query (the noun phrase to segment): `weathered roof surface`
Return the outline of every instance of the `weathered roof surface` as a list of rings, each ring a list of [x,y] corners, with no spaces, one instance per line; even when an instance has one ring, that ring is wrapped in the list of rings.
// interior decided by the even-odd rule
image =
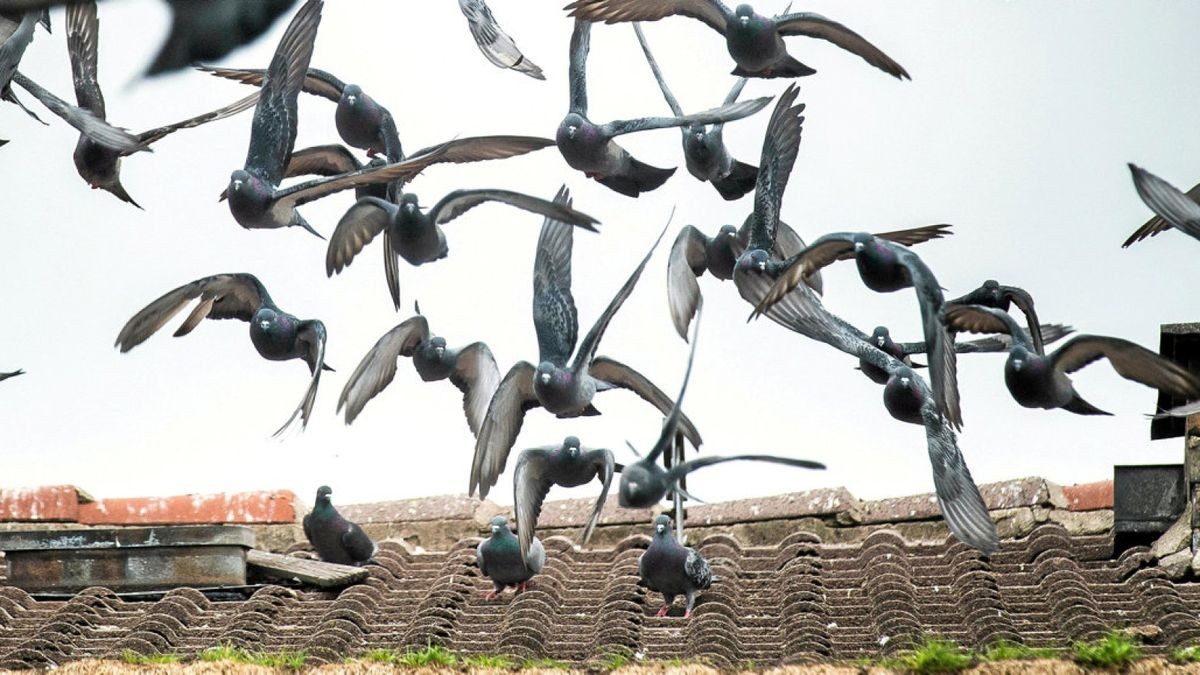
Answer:
[[[698,544],[721,580],[701,596],[691,620],[653,617],[660,600],[637,587],[637,559],[650,539],[635,535],[608,549],[579,551],[563,536],[546,539],[547,567],[528,592],[487,603],[481,598],[490,585],[473,566],[476,538],[462,540],[444,553],[415,553],[399,542],[385,542],[367,581],[334,595],[267,587],[246,601],[214,602],[193,590],[175,590],[157,602],[127,602],[102,589],[89,590],[66,602],[36,601],[16,588],[0,587],[0,667],[44,666],[87,657],[117,657],[125,650],[189,655],[222,643],[263,651],[304,650],[312,661],[338,661],[374,648],[422,648],[432,641],[461,652],[552,658],[578,663],[613,650],[640,652],[653,659],[705,657],[720,666],[752,661],[760,665],[815,659],[847,660],[894,651],[926,632],[946,637],[975,648],[1002,638],[1035,646],[1062,646],[1118,628],[1138,628],[1152,653],[1200,642],[1200,582],[1170,580],[1144,547],[1114,557],[1108,535],[1073,535],[1056,523],[1043,523],[1022,539],[1004,541],[990,560],[956,542],[913,543],[889,529],[874,531],[858,544],[822,543],[816,536],[801,531],[772,546],[744,547],[724,533],[706,536]]]

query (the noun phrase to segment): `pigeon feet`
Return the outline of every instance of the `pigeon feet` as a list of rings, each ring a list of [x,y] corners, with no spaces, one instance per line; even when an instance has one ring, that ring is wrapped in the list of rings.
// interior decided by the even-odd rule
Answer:
[[[683,618],[686,619],[690,618],[692,611],[691,609],[685,609],[684,613]]]
[[[671,605],[664,605],[659,609],[655,615],[658,618],[665,617],[669,612],[671,608]]]
[[[519,583],[516,587],[515,594],[518,594],[528,590],[530,582],[528,581]]]
[[[496,599],[501,594],[497,591],[493,590],[491,591],[485,592],[483,597],[484,601],[491,601]]]

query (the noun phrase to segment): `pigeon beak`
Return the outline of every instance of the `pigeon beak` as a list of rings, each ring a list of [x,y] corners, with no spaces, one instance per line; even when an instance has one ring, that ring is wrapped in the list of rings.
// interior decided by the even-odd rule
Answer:
[[[549,384],[551,379],[550,373],[544,373],[539,376],[540,381],[544,384]]]
[[[260,327],[262,330],[266,330],[270,327],[270,323],[271,322],[263,320],[265,321],[260,321]]]
[[[903,377],[899,379],[901,383],[904,387],[908,387],[910,383],[910,379],[907,377]]]
[[[666,531],[666,527],[664,525],[660,524],[655,526],[656,532],[661,534],[665,532]]]
[[[441,347],[436,347],[435,351],[438,357],[442,357],[444,354],[445,349]]]
[[[233,188],[235,191],[240,190],[243,184],[242,180],[238,179],[233,181]]]
[[[573,138],[575,137],[578,131],[578,127],[574,125],[569,125],[567,129],[568,137]]]
[[[739,21],[743,26],[748,25],[749,21],[749,17],[747,16],[741,16],[740,18],[739,16]]]
[[[347,103],[351,105],[353,105],[357,102],[357,97],[354,95],[351,95],[347,96]]]
[[[497,534],[495,533],[499,533],[501,527],[494,525],[491,528],[492,533]]]
[[[878,337],[880,338],[877,338],[877,346],[881,348],[884,347],[885,341],[886,340],[882,337]]]
[[[1020,371],[1023,366],[1023,360],[1019,359],[1015,359],[1012,361],[1015,370]]]
[[[861,252],[864,248],[864,246],[863,242],[855,242],[854,245],[854,251],[857,253]]]
[[[761,272],[765,272],[766,268],[766,262],[764,261],[759,261],[756,265],[757,269]]]

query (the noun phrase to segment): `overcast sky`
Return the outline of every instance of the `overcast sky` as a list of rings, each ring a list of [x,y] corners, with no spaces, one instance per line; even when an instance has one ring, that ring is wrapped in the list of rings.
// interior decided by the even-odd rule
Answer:
[[[331,484],[338,504],[464,492],[474,448],[457,391],[449,382],[422,384],[408,361],[351,428],[334,411],[344,380],[381,334],[409,316],[417,298],[435,331],[455,346],[484,339],[505,371],[518,359],[537,360],[530,311],[532,261],[541,217],[487,205],[446,226],[450,258],[400,272],[403,313],[391,310],[377,241],[338,277],[325,278],[325,245],[301,230],[244,231],[216,197],[245,157],[251,113],[176,134],[123,163],[123,181],[144,213],[84,184],[71,163],[77,133],[56,119],[43,128],[10,104],[0,108],[0,166],[6,188],[0,272],[0,371],[24,367],[29,374],[0,384],[0,486],[72,483],[103,497],[289,488],[307,502],[318,484]],[[1070,323],[1082,332],[1121,336],[1157,350],[1159,324],[1200,319],[1200,299],[1192,290],[1197,242],[1173,231],[1124,251],[1119,245],[1150,213],[1135,195],[1125,163],[1135,161],[1186,190],[1200,178],[1199,89],[1183,73],[1200,59],[1200,4],[1189,2],[909,2],[812,0],[796,8],[820,12],[857,30],[906,67],[914,80],[901,83],[825,42],[791,37],[788,49],[819,73],[799,80],[807,117],[800,152],[783,205],[783,218],[809,241],[827,232],[953,223],[956,234],[918,249],[952,298],[991,277],[1033,292],[1042,321]],[[706,308],[686,409],[704,435],[703,453],[770,452],[824,461],[825,473],[750,465],[706,469],[690,485],[697,497],[719,500],[843,485],[862,498],[932,491],[923,428],[891,420],[882,406],[882,389],[853,370],[853,359],[763,320],[752,324],[733,284],[701,279]],[[547,75],[545,83],[493,67],[479,53],[455,2],[375,2],[327,3],[312,64],[360,86],[393,112],[406,148],[414,150],[458,135],[553,134],[567,107],[567,53],[572,24],[554,1],[491,0],[498,21]],[[584,333],[676,208],[675,219],[638,286],[607,332],[599,350],[641,370],[674,397],[688,352],[669,321],[665,282],[668,246],[685,223],[713,234],[724,223],[741,224],[753,199],[728,202],[686,173],[677,130],[624,136],[620,142],[644,162],[681,168],[663,187],[634,201],[571,171],[554,148],[506,161],[432,168],[410,185],[427,206],[455,188],[505,187],[548,198],[566,181],[579,208],[603,221],[601,235],[575,235],[574,292]],[[1110,478],[1113,464],[1180,462],[1181,441],[1148,441],[1155,393],[1096,363],[1074,378],[1083,397],[1116,415],[1102,418],[1020,408],[1004,389],[1002,355],[966,355],[958,362],[965,426],[959,442],[979,483],[1036,474],[1065,484]],[[280,307],[302,318],[321,318],[330,332],[325,375],[307,432],[271,439],[308,386],[304,363],[263,361],[250,344],[246,323],[208,321],[184,339],[170,337],[182,316],[127,355],[111,346],[127,319],[164,291],[220,271],[257,274]],[[111,122],[139,131],[224,105],[249,91],[194,71],[137,81],[165,35],[168,10],[158,0],[109,0],[100,4],[100,74]],[[645,27],[668,81],[686,112],[718,105],[734,81],[722,39],[698,21],[673,17]],[[628,24],[593,29],[588,94],[594,122],[668,113]],[[575,436],[627,459],[626,440],[647,449],[657,436],[662,416],[630,393],[598,395],[601,417],[565,421],[531,410],[494,498],[505,503],[516,451]],[[825,305],[866,331],[883,323],[901,340],[920,339],[920,316],[912,292],[877,295],[864,288],[853,265],[844,262],[825,271]],[[56,10],[53,36],[38,30],[20,70],[65,98],[72,98],[63,13]],[[302,94],[297,148],[338,141],[331,102]],[[756,164],[770,108],[725,130],[734,156]],[[346,192],[301,208],[309,223],[328,236],[354,196]],[[260,39],[221,64],[265,68],[287,20]],[[787,81],[751,80],[742,96],[778,95]],[[759,1],[760,12],[782,11],[788,0]],[[583,496],[599,490],[593,485],[550,496]]]

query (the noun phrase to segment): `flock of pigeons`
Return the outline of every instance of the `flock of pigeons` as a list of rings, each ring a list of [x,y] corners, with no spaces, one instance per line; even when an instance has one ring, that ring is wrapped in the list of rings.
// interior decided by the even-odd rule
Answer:
[[[65,103],[18,71],[19,62],[39,23],[50,29],[46,0],[0,0],[0,95],[19,106],[14,83],[81,132],[73,159],[83,180],[137,207],[120,180],[120,161],[173,132],[254,109],[248,153],[222,194],[235,221],[245,228],[299,227],[324,240],[297,209],[308,202],[353,188],[356,198],[328,239],[326,273],[340,273],[373,240],[382,235],[385,277],[395,309],[400,310],[399,259],[415,266],[438,261],[449,254],[443,225],[484,203],[496,202],[543,216],[533,272],[533,320],[538,342],[538,362],[519,361],[502,376],[486,343],[451,348],[419,311],[382,336],[351,374],[337,403],[348,425],[395,377],[399,357],[409,357],[422,381],[450,380],[462,393],[467,424],[477,439],[468,490],[483,497],[499,482],[527,412],[540,407],[562,419],[596,414],[595,394],[617,388],[631,390],[666,416],[661,433],[649,453],[622,467],[609,449],[583,447],[578,438],[520,452],[513,477],[517,533],[499,516],[477,551],[480,570],[496,584],[491,598],[510,585],[521,591],[544,564],[545,550],[533,533],[550,487],[602,482],[602,490],[580,539],[586,545],[600,516],[614,474],[620,473],[619,502],[626,507],[653,507],[670,493],[688,496],[684,479],[691,470],[731,460],[754,460],[820,470],[820,463],[765,455],[705,456],[682,462],[683,445],[701,446],[700,432],[680,408],[691,370],[703,303],[697,279],[705,273],[732,282],[754,312],[856,358],[861,372],[883,387],[883,404],[895,419],[925,427],[937,498],[953,536],[988,554],[998,546],[997,532],[957,445],[955,431],[963,426],[955,371],[958,353],[1008,352],[1004,376],[1013,398],[1022,406],[1104,415],[1076,392],[1068,375],[1103,357],[1125,378],[1192,400],[1200,398],[1200,377],[1136,344],[1114,337],[1076,335],[1048,355],[1044,346],[1073,332],[1067,325],[1040,324],[1029,292],[993,281],[950,301],[913,246],[951,234],[944,223],[884,233],[829,233],[808,244],[781,219],[781,202],[797,155],[804,121],[798,86],[790,83],[775,99],[757,166],[734,159],[722,140],[723,125],[753,115],[770,104],[770,97],[737,101],[747,78],[795,78],[816,73],[788,53],[785,36],[825,39],[899,80],[910,77],[902,66],[853,30],[817,14],[799,12],[766,18],[744,3],[732,11],[717,0],[576,0],[565,8],[575,20],[570,45],[569,108],[554,137],[496,136],[458,138],[405,154],[390,111],[360,88],[310,65],[324,0],[306,0],[294,14],[266,69],[196,68],[255,88],[250,94],[217,110],[136,135],[107,123],[97,72],[99,25],[95,0],[66,1],[66,31],[77,105]],[[576,229],[597,232],[598,219],[576,209],[565,185],[549,200],[504,189],[454,190],[427,208],[404,186],[430,165],[504,159],[556,146],[569,167],[629,198],[658,188],[676,171],[641,163],[615,142],[623,134],[672,127],[680,129],[687,171],[730,201],[753,192],[752,210],[740,227],[725,224],[713,237],[690,225],[681,229],[670,251],[667,273],[670,316],[680,336],[691,343],[687,374],[674,400],[628,364],[597,354],[605,330],[634,289],[666,227],[582,339],[571,289],[572,242]],[[326,327],[317,319],[302,320],[280,308],[252,273],[210,275],[171,290],[132,316],[115,341],[122,353],[142,343],[188,305],[197,303],[173,335],[186,335],[207,318],[246,320],[255,349],[267,360],[303,359],[312,375],[304,397],[277,434],[310,418],[325,365]],[[719,107],[686,115],[673,96],[638,25],[674,15],[700,20],[723,35],[738,80]],[[672,115],[597,123],[588,118],[586,70],[591,27],[595,23],[631,22]],[[172,31],[146,74],[167,72],[223,56],[265,32],[297,0],[171,0]],[[821,268],[853,258],[865,286],[880,293],[914,289],[923,322],[923,342],[898,343],[880,326],[870,336],[823,308]],[[706,560],[676,539],[668,516],[660,516],[639,567],[645,586],[664,595],[663,616],[679,594],[687,598],[685,617],[713,578]],[[1200,185],[1185,194],[1141,168],[1130,165],[1137,193],[1156,214],[1125,245],[1173,227],[1200,239]],[[371,559],[376,547],[359,527],[339,516],[323,486],[303,528],[319,555],[327,561],[359,565]],[[483,0],[458,0],[475,40],[488,61],[538,79],[545,77],[499,26]],[[332,100],[340,143],[294,149],[301,92]],[[961,332],[989,334],[980,340],[955,342]],[[1183,415],[1200,409],[1194,403],[1161,414]],[[1024,326],[1007,313],[1014,305],[1023,314]],[[928,367],[929,384],[916,373]],[[927,367],[912,360],[926,353]]]

